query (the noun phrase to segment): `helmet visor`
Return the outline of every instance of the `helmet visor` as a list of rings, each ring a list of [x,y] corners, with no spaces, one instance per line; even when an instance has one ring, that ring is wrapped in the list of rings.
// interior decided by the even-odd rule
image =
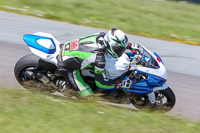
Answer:
[[[126,35],[125,34],[125,39],[121,41],[119,39],[114,41],[117,41],[117,44],[113,47],[112,48],[115,53],[115,55],[116,53],[118,57],[123,56],[121,55],[125,52],[127,45],[128,47],[128,39]]]
[[[117,58],[121,56],[123,56],[121,55],[125,52],[127,45],[128,47],[128,39],[125,35],[125,40],[124,38],[121,42],[118,38],[119,37],[115,37],[118,39],[114,39],[110,38],[115,42],[111,44],[109,44],[104,38],[105,45],[106,43],[106,48],[111,55],[115,58]]]
[[[126,49],[126,47],[123,47],[119,45],[118,45],[114,47],[113,46],[113,50],[117,55],[118,57],[122,56],[123,52],[124,53]]]

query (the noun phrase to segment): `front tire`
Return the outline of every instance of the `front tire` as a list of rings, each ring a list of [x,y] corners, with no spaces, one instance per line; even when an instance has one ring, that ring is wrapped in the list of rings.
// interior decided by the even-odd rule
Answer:
[[[156,103],[153,105],[149,102],[148,95],[146,95],[135,97],[130,99],[131,103],[137,108],[141,110],[142,109],[146,109],[152,111],[156,111],[158,110],[164,112],[170,111],[174,106],[176,102],[176,98],[174,93],[171,89],[171,88],[167,87],[169,88],[167,88],[163,90],[155,91]]]

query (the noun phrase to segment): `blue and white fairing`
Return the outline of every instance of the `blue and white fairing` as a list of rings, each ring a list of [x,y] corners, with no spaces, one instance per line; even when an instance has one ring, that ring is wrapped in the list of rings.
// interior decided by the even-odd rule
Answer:
[[[132,85],[130,88],[131,89],[124,89],[127,91],[133,93],[144,94],[148,94],[154,91],[159,90],[165,89],[168,87],[166,83],[167,79],[167,73],[163,63],[160,57],[155,53],[153,53],[143,46],[141,45],[139,45],[139,49],[141,53],[142,57],[141,56],[142,63],[140,64],[132,64],[134,65],[134,69],[138,72],[136,73],[147,75],[148,78],[146,79],[141,80],[140,82],[134,83]],[[134,58],[134,56],[132,53],[128,53],[131,58]],[[127,76],[124,79],[130,78]]]
[[[167,79],[167,74],[166,70],[164,66],[164,64],[161,59],[155,52],[153,53],[146,48],[144,46],[140,45],[140,50],[144,56],[143,59],[147,64],[151,65],[152,66],[136,65],[135,64],[135,69],[139,71],[153,75],[160,77],[164,79]]]
[[[56,57],[59,53],[60,49],[59,44],[60,46],[60,42],[55,39],[51,34],[47,33],[38,32],[33,34],[28,34],[24,35],[23,39],[27,44],[32,52],[33,53],[38,56],[45,60],[55,64],[57,64],[57,60]]]

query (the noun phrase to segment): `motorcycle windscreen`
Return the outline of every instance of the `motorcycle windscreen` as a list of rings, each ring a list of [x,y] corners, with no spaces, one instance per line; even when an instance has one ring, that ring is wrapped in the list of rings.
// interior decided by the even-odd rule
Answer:
[[[33,48],[48,54],[54,54],[56,50],[56,46],[52,38],[46,37],[36,35],[28,34],[27,34],[23,36],[24,41],[28,44],[27,45]]]
[[[156,60],[152,57],[152,55],[148,53],[145,49],[143,49],[142,58],[141,58],[139,63],[141,63],[139,64],[145,67],[156,69],[159,69],[160,67]]]

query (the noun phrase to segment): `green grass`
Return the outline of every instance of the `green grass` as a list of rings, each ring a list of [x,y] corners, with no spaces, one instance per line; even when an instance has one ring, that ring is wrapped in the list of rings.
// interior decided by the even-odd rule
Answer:
[[[27,91],[16,89],[7,89],[3,87],[0,87],[0,133],[65,133],[63,132],[71,133],[131,133],[136,132],[147,133],[145,132],[152,133],[198,133],[200,130],[200,123],[195,123],[162,114],[138,111],[133,111],[99,104],[93,101],[84,100],[86,101],[71,100],[65,98],[49,96],[39,93]]]
[[[109,29],[113,27],[119,28],[128,33],[150,37],[158,38],[197,45],[200,44],[200,5],[196,5],[187,3],[167,1],[163,0],[39,0],[0,0],[0,10],[8,11],[41,17],[51,19],[69,22],[71,23],[102,28]]]

